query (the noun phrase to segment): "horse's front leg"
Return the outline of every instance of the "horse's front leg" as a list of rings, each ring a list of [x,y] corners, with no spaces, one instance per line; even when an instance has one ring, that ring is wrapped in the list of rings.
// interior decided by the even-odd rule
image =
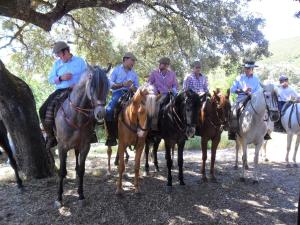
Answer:
[[[153,146],[153,150],[152,151],[154,160],[155,172],[159,172],[159,168],[158,163],[157,153],[159,146],[159,145],[161,141],[161,139],[159,139],[159,141],[154,142]]]
[[[240,179],[243,183],[245,180],[245,172],[247,164],[247,143],[246,145],[243,141],[242,146],[243,151],[242,160],[243,164],[242,171],[242,175]]]
[[[267,143],[268,141],[267,140],[263,142],[262,148],[261,155],[265,162],[268,162],[269,161],[267,157]]]
[[[258,166],[259,156],[259,152],[261,148],[263,141],[263,140],[255,146],[254,164],[254,179],[253,183],[258,183],[259,180],[258,175]]]
[[[202,137],[201,139],[201,143],[202,157],[202,165],[201,169],[202,179],[203,182],[207,182],[206,172],[206,168],[207,152],[207,145],[208,141],[207,138]]]
[[[236,151],[235,164],[234,169],[237,170],[238,168],[238,157],[240,146],[239,142],[237,141],[235,141],[236,143],[235,147]]]
[[[183,140],[178,143],[178,164],[179,172],[178,177],[180,184],[181,185],[185,185],[184,181],[183,170],[183,164],[184,162],[183,157],[183,153],[185,144],[185,140]],[[172,152],[174,149],[175,145],[172,146]],[[173,158],[173,155],[172,156]]]
[[[165,158],[167,162],[168,177],[167,178],[167,191],[169,194],[172,190],[172,176],[171,171],[173,162],[172,161],[171,154],[171,150],[172,144],[169,142],[171,141],[165,140]]]
[[[113,147],[109,146],[107,148],[108,164],[107,176],[110,176],[111,174],[111,162],[110,164],[112,152],[112,148]]]
[[[90,144],[88,143],[86,143],[82,148],[81,146],[79,158],[78,176],[79,178],[78,191],[80,203],[82,205],[85,198],[83,192],[83,179],[85,172],[85,162],[90,148]]]
[[[74,150],[75,152],[76,166],[75,167],[76,175],[79,176],[78,173],[79,175],[79,170],[78,172],[79,168],[79,161],[78,161],[80,149],[79,148],[75,148]]]
[[[66,164],[67,154],[67,150],[63,149],[64,148],[59,147],[59,157],[60,161],[59,178],[58,195],[57,202],[56,200],[55,205],[56,207],[60,207],[62,206],[62,202],[63,186],[63,180],[66,176],[67,175]]]
[[[216,137],[212,140],[211,153],[211,160],[210,171],[211,179],[213,182],[217,182],[217,180],[215,176],[215,165],[216,153],[219,142],[220,142],[221,134],[220,135],[216,135],[218,136]]]
[[[300,141],[300,135],[297,135],[297,139],[296,140],[294,152],[293,157],[294,167],[298,167],[297,163],[296,162],[296,157]]]
[[[287,134],[287,149],[285,161],[286,161],[286,167],[288,167],[288,168],[292,166],[289,164],[289,154],[291,147],[293,136],[293,134]]]
[[[118,146],[118,154],[117,152],[118,160],[118,167],[119,175],[117,183],[117,187],[116,194],[118,194],[118,195],[123,193],[122,180],[123,175],[125,168],[124,156],[124,152],[126,148],[126,144],[123,143],[121,139]]]
[[[146,141],[145,146],[145,176],[149,176],[149,161],[148,163],[149,159],[149,143],[150,142]]]
[[[7,153],[9,160],[9,162],[15,173],[16,180],[18,187],[18,188],[22,189],[23,187],[22,180],[20,179],[17,165],[16,161],[11,150],[7,149],[5,149]]]
[[[135,189],[135,193],[139,193],[141,192],[140,189],[139,174],[140,166],[140,162],[143,149],[145,141],[145,138],[138,138],[138,142],[135,157],[135,178],[134,183]]]

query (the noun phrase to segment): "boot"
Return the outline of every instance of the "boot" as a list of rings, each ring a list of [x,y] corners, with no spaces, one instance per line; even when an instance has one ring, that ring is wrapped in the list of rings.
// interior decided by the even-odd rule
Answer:
[[[266,133],[264,137],[264,140],[268,140],[272,139],[270,135],[268,134],[270,133]]]
[[[117,144],[116,137],[117,139],[117,125],[115,121],[105,121],[106,124],[107,138],[105,145],[108,146],[116,146]]]
[[[286,133],[284,132],[286,132],[282,125],[280,118],[279,120],[274,123],[274,132]]]
[[[98,141],[97,136],[95,131],[93,131],[93,135],[92,133],[90,143],[98,143]]]
[[[46,123],[46,121],[43,125],[45,131],[47,135],[46,140],[46,149],[49,149],[56,146],[57,145],[57,141],[55,135],[54,136],[53,125],[50,123]]]
[[[232,131],[228,131],[228,140],[236,140],[236,132]]]

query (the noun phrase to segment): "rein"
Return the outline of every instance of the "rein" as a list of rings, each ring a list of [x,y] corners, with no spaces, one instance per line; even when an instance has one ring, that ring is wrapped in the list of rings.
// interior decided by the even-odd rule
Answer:
[[[135,133],[137,133],[138,129],[142,130],[143,131],[148,131],[148,130],[147,126],[146,128],[142,128],[139,122],[139,120],[137,120],[137,125],[136,127],[132,127],[130,124],[126,123],[124,116],[124,110],[122,110],[121,115],[121,121],[125,126],[128,129],[132,132]],[[130,119],[129,118],[128,116],[128,118],[130,122],[131,123]]]

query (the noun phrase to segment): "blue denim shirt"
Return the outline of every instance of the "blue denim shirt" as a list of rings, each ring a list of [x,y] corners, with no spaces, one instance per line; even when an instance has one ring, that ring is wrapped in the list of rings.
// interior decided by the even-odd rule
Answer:
[[[120,83],[125,82],[131,80],[136,88],[139,86],[138,77],[136,73],[133,69],[126,72],[123,65],[122,64],[118,66],[113,70],[113,71],[110,78],[110,84],[111,86],[116,83]],[[123,87],[121,88],[116,90],[112,90],[113,93],[117,91],[124,90],[128,90],[128,87]]]
[[[56,89],[61,89],[68,88],[73,86],[79,82],[81,76],[86,69],[87,67],[85,61],[81,58],[76,56],[72,56],[72,57],[69,61],[65,62],[64,62],[60,59],[56,60],[54,64],[48,78],[49,83],[54,84],[56,85]],[[66,73],[70,73],[72,74],[72,78],[71,79],[66,81],[64,80],[60,82],[59,83],[58,78]]]

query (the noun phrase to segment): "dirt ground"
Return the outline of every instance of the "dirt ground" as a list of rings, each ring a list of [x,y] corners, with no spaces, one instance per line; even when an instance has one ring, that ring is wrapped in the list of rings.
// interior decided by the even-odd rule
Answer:
[[[128,175],[124,180],[125,194],[120,197],[115,195],[116,167],[113,165],[113,176],[106,177],[106,154],[98,154],[94,149],[90,153],[86,165],[86,174],[84,182],[84,188],[86,203],[84,207],[79,206],[77,200],[77,187],[74,170],[74,155],[70,154],[68,158],[68,175],[64,188],[64,207],[59,209],[53,208],[57,190],[56,178],[28,181],[23,181],[26,188],[24,193],[19,192],[14,181],[12,170],[5,162],[5,158],[1,156],[0,177],[0,224],[129,224],[133,225],[156,224],[252,224],[296,224],[297,201],[300,189],[300,168],[286,168],[284,163],[285,151],[285,137],[278,134],[273,134],[273,139],[268,147],[270,162],[260,162],[259,170],[261,177],[259,184],[252,184],[253,164],[253,149],[249,150],[249,161],[250,169],[247,173],[248,178],[244,184],[238,180],[241,169],[233,170],[235,153],[234,149],[218,150],[216,163],[218,183],[201,183],[200,168],[201,152],[197,150],[193,151],[185,151],[184,156],[185,161],[184,166],[185,186],[180,186],[177,181],[177,164],[175,155],[175,167],[173,173],[173,191],[170,195],[166,193],[166,165],[163,152],[159,152],[159,162],[161,170],[159,173],[154,173],[153,163],[150,167],[151,172],[149,177],[143,177],[141,183],[142,192],[139,196],[133,193],[133,155],[132,151],[127,170]],[[298,163],[300,158],[298,153]]]

